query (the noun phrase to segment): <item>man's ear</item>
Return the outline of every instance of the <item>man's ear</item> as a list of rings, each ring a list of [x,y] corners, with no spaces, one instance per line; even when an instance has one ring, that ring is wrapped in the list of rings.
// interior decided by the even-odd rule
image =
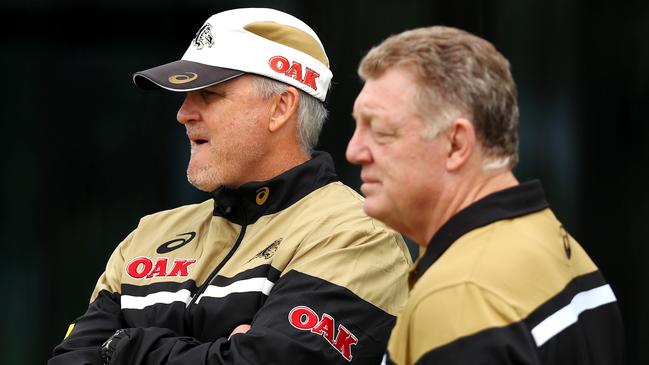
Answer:
[[[290,120],[293,115],[297,113],[297,109],[299,104],[300,95],[297,89],[293,87],[288,87],[285,91],[280,94],[273,96],[273,103],[271,107],[270,114],[269,131],[274,132],[280,129]]]
[[[465,165],[476,149],[477,138],[475,129],[472,122],[463,118],[458,118],[453,121],[446,132],[449,144],[446,166],[447,170],[452,171],[456,171]]]

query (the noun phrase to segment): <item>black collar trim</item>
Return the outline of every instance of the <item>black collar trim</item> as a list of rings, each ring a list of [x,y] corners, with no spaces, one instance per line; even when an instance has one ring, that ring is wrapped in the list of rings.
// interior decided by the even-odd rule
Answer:
[[[334,181],[338,181],[332,158],[328,153],[315,151],[311,159],[267,181],[253,182],[247,183],[235,189],[224,187],[220,188],[213,193],[214,207],[213,215],[223,217],[239,225],[255,223],[261,216],[275,213],[288,207],[315,190]]]
[[[540,181],[533,180],[489,195],[475,202],[462,210],[449,219],[436,233],[431,240],[424,254],[418,262],[414,273],[418,279],[453,243],[463,235],[475,229],[498,221],[522,216],[548,208],[548,204]]]

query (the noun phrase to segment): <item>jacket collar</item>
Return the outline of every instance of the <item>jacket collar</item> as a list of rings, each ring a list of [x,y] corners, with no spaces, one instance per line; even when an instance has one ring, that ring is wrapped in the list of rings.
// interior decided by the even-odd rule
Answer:
[[[214,207],[213,215],[220,216],[240,225],[253,223],[262,216],[275,213],[288,207],[315,190],[330,183],[338,180],[331,157],[328,153],[315,151],[311,159],[267,181],[249,182],[234,189],[222,186],[213,193]]]
[[[419,279],[428,268],[458,239],[463,235],[475,229],[498,221],[522,216],[549,208],[540,181],[534,180],[516,186],[493,193],[475,202],[462,210],[449,219],[433,236],[423,256],[419,259],[411,273],[412,279]]]

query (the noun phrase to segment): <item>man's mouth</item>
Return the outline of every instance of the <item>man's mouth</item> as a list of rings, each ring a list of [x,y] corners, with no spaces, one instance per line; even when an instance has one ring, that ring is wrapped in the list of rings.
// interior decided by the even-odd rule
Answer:
[[[202,136],[200,136],[193,134],[188,134],[188,136],[190,143],[190,151],[191,155],[193,155],[203,149],[203,146],[205,146],[209,145],[209,139],[206,138]]]
[[[190,144],[193,146],[199,146],[209,142],[209,140],[203,136],[197,133],[187,133],[189,141],[190,139]]]
[[[364,183],[377,183],[378,181],[378,180],[374,178],[369,176],[362,173],[361,174],[361,181]]]

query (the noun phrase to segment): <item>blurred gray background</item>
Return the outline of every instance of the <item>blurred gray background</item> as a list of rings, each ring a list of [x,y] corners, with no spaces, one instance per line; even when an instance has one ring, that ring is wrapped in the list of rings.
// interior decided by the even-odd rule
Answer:
[[[649,195],[647,191],[649,76],[649,2],[639,0],[622,2],[577,0],[515,1],[362,0],[336,1],[217,1],[35,0],[31,1],[5,0],[0,4],[2,157],[0,288],[4,304],[0,325],[0,364],[43,364],[74,318],[84,312],[95,283],[115,245],[133,229],[142,215],[208,199],[185,181],[185,167],[189,153],[183,127],[174,120],[183,96],[169,93],[140,91],[131,84],[131,73],[180,58],[200,25],[213,13],[237,7],[271,7],[291,13],[311,25],[323,41],[331,62],[335,83],[327,102],[331,113],[319,146],[333,155],[342,180],[357,189],[359,185],[358,169],[345,162],[344,150],[353,130],[352,103],[362,85],[356,75],[357,64],[366,51],[389,35],[409,28],[438,24],[460,27],[490,40],[510,61],[519,88],[521,161],[515,172],[520,180],[542,179],[551,205],[568,230],[580,241],[611,283],[622,307],[627,333],[627,364],[649,364],[647,351],[649,294],[642,289],[649,280],[647,237],[649,233]]]

